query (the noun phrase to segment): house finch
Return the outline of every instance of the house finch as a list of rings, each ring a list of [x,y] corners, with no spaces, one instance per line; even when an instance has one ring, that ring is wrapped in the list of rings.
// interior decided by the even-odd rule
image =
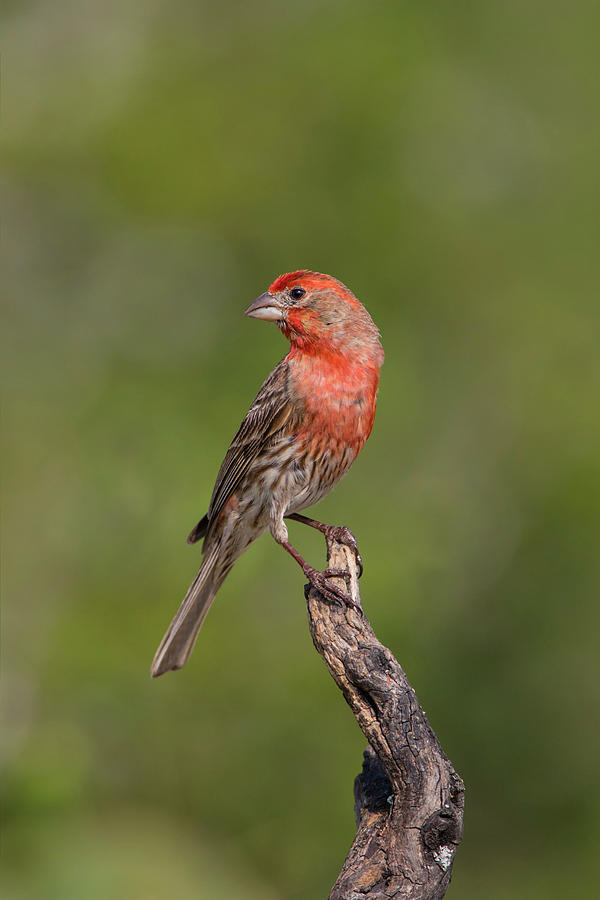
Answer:
[[[218,590],[238,557],[266,530],[296,559],[310,583],[329,599],[353,604],[349,596],[328,580],[333,570],[317,571],[305,561],[290,543],[284,518],[293,518],[322,531],[329,543],[332,537],[350,544],[359,556],[352,534],[347,529],[327,526],[297,513],[325,496],[347,471],[365,443],[373,426],[380,369],[384,358],[378,331],[367,311],[347,287],[331,276],[303,270],[282,275],[245,311],[248,316],[276,323],[290,342],[290,350],[265,381],[234,438],[219,471],[208,511],[188,536],[188,544],[204,538],[202,565],[157,651],[151,669],[153,678],[185,665],[200,629]]]

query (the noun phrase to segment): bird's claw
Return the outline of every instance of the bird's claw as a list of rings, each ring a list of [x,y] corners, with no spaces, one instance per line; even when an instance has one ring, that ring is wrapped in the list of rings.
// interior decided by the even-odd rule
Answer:
[[[326,526],[324,531],[329,555],[331,552],[331,543],[335,541],[350,548],[354,554],[358,570],[358,579],[362,576],[364,569],[361,555],[359,551],[356,539],[350,529],[345,526],[330,526]]]
[[[321,572],[308,566],[304,571],[306,576],[309,580],[311,586],[321,593],[327,599],[338,604],[348,606],[363,614],[362,607],[354,601],[350,595],[330,582],[328,578],[335,577],[351,578],[350,573],[344,569],[333,568],[327,569]]]

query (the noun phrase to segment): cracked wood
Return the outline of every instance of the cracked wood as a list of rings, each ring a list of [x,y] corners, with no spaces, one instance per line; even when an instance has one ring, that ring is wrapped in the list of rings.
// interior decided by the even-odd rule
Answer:
[[[326,602],[315,589],[306,592],[310,629],[315,646],[343,694],[367,740],[362,772],[355,780],[356,835],[329,900],[381,900],[407,898],[414,900],[437,900],[444,897],[450,880],[455,853],[462,837],[464,786],[431,728],[404,671],[391,652],[379,642],[367,618],[351,607]],[[361,605],[355,556],[347,546],[331,541],[327,568],[346,570],[348,579],[331,579],[350,593],[355,603]]]

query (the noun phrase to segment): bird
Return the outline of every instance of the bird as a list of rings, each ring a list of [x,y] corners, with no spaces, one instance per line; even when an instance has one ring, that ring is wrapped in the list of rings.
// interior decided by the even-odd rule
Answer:
[[[380,372],[384,357],[380,334],[368,311],[346,285],[330,275],[303,269],[281,275],[244,311],[247,316],[276,324],[290,344],[290,350],[267,377],[231,443],[218,473],[208,510],[186,539],[190,545],[203,539],[202,562],[198,572],[158,648],[151,666],[152,678],[182,667],[188,660],[201,627],[217,593],[236,560],[266,530],[296,560],[310,583],[328,600],[355,605],[343,590],[329,581],[336,570],[318,571],[307,563],[290,542],[285,519],[293,519],[323,532],[328,543],[335,538],[351,546],[363,571],[353,533],[345,527],[326,525],[299,513],[321,500],[345,474],[371,434],[375,415]]]

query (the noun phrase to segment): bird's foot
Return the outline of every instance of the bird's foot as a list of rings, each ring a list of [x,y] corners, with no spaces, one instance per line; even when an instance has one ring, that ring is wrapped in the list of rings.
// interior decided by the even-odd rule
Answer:
[[[359,551],[356,539],[350,529],[345,526],[340,526],[326,525],[323,532],[327,545],[328,555],[331,555],[331,543],[335,541],[347,547],[353,551],[358,571],[358,579],[362,576],[364,569],[361,555]]]
[[[356,538],[350,530],[344,526],[327,525],[316,520],[298,513],[291,513],[285,517],[309,526],[319,531],[325,536],[327,545],[328,555],[331,555],[331,545],[333,541],[337,541],[343,545],[347,546],[353,551],[358,569],[358,577],[360,578],[364,570],[362,559],[358,549]]]
[[[350,574],[346,569],[330,568],[323,571],[319,571],[310,566],[306,566],[303,570],[309,581],[310,585],[318,591],[328,600],[342,605],[346,605],[354,609],[362,615],[363,611],[361,606],[353,600],[349,594],[330,582],[329,578],[336,577],[351,578]]]

